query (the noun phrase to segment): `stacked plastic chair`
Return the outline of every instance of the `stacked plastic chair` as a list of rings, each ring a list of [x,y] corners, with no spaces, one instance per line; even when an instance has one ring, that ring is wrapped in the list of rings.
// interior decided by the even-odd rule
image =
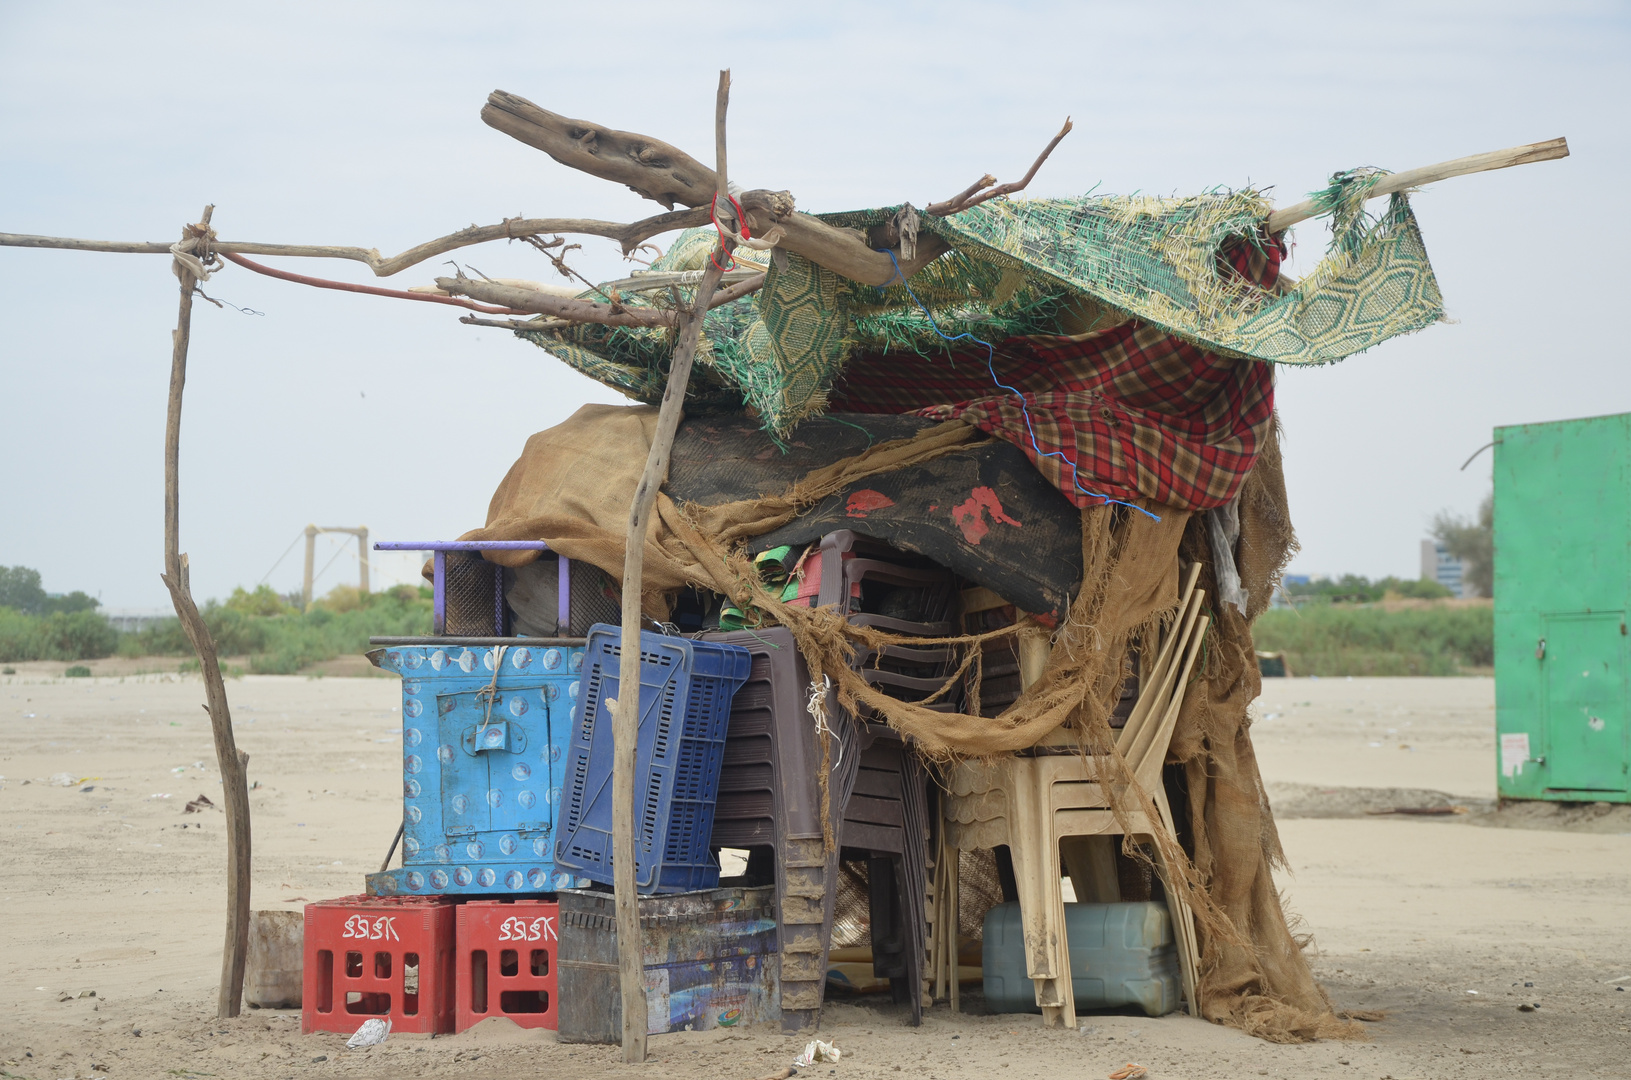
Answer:
[[[775,879],[781,913],[783,1030],[794,1031],[819,1023],[841,858],[867,860],[875,975],[889,979],[896,1000],[910,1005],[914,1023],[919,1023],[926,936],[928,806],[927,776],[920,760],[894,730],[865,716],[843,721],[833,715],[831,698],[812,688],[808,671],[787,629],[771,628],[704,635],[706,639],[737,645],[753,653],[752,673],[734,699],[712,837],[713,846],[750,849],[749,880]],[[887,560],[891,549],[843,530],[824,537],[810,564],[807,603],[841,605],[852,622],[903,635],[946,636],[954,631],[949,615],[956,596],[955,578],[943,569],[906,567]],[[939,689],[956,663],[951,648],[892,645],[857,656],[857,668],[868,681],[889,695],[919,701]],[[828,795],[835,832],[833,849],[827,851],[821,824],[820,773],[823,759],[817,719],[831,731]],[[866,611],[884,588],[892,591],[880,611]],[[954,711],[960,700],[952,695],[930,706]]]
[[[1060,882],[1063,871],[1091,880],[1093,867],[1061,865],[1061,840],[1074,837],[1144,836],[1177,842],[1174,819],[1163,786],[1162,767],[1187,684],[1210,620],[1201,614],[1206,594],[1195,586],[1200,568],[1193,564],[1186,573],[1176,622],[1159,640],[1147,665],[1143,665],[1136,703],[1117,737],[1117,747],[1140,786],[1153,800],[1154,814],[1143,807],[1128,807],[1119,815],[1112,809],[1107,784],[1114,785],[1116,775],[1105,758],[1083,755],[1072,731],[1061,731],[1028,752],[989,762],[962,762],[949,771],[944,811],[946,850],[954,866],[957,849],[1008,846],[1012,854],[1026,943],[1037,943],[1027,951],[1027,964],[1045,1026],[1075,1026],[1075,1005],[1065,937],[1065,917]],[[1180,962],[1184,995],[1196,1015],[1197,943],[1192,912],[1177,889],[1165,890]]]

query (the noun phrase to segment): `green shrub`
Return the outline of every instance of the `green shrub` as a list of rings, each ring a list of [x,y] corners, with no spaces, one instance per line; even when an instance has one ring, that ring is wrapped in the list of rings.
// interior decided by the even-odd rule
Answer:
[[[82,665],[75,665],[67,668],[64,673],[64,677],[69,678],[87,678],[92,676],[92,672],[89,667]]]
[[[1468,668],[1487,668],[1493,664],[1493,609],[1488,606],[1459,606],[1437,605],[1396,609],[1341,603],[1312,603],[1299,609],[1272,609],[1260,616],[1252,629],[1258,650],[1284,652],[1293,675],[1344,676],[1456,675]]]
[[[355,588],[342,586],[316,602],[308,612],[298,612],[264,586],[250,593],[238,588],[226,603],[209,602],[200,612],[214,639],[219,656],[249,656],[249,671],[259,674],[291,674],[344,653],[365,651],[370,636],[409,636],[430,634],[432,605],[430,590],[405,585],[380,593],[361,594]],[[192,649],[176,619],[166,619],[120,643],[121,655],[191,656]]]
[[[241,587],[236,588],[223,607],[254,616],[292,615],[298,613],[298,609],[286,603],[283,598],[267,585],[261,584],[252,592],[247,592]]]
[[[89,609],[68,613],[58,612],[42,617],[30,615],[8,608],[0,608],[0,661],[97,659],[112,655],[119,645],[119,634],[104,618]]]

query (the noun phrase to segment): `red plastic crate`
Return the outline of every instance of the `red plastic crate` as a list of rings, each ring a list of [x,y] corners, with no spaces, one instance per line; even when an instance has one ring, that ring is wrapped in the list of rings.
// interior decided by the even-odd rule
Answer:
[[[524,1028],[557,1029],[557,999],[558,903],[530,900],[469,901],[458,906],[456,939],[457,959],[455,1031],[462,1031],[491,1016],[504,1016]]]
[[[388,1018],[394,1031],[444,1034],[453,1032],[455,903],[444,897],[378,897],[352,896],[310,904],[305,907],[303,985],[303,1031],[354,1032],[367,1018]]]

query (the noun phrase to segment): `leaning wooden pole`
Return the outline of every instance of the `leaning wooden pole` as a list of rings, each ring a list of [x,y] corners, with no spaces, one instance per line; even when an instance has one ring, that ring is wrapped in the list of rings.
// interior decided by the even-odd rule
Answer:
[[[200,661],[221,780],[228,836],[227,917],[217,1009],[219,1018],[236,1017],[240,1012],[248,939],[251,850],[250,814],[246,781],[247,754],[236,749],[226,693],[214,643],[190,593],[188,557],[179,551],[179,440],[193,297],[198,278],[179,258],[172,264],[180,282],[180,306],[177,328],[174,332],[165,444],[165,571],[161,576],[170,593],[177,616]],[[205,206],[200,225],[187,227],[182,241],[196,240],[195,252],[203,252],[213,206]]]
[[[640,650],[638,646],[642,611],[643,557],[656,497],[667,476],[674,435],[683,412],[684,398],[704,316],[725,269],[720,256],[729,256],[729,249],[715,253],[698,286],[693,307],[681,322],[674,356],[649,454],[630,509],[622,590],[621,631],[623,644],[619,669],[619,701],[614,709],[613,858],[621,1008],[621,1031],[624,1062],[645,1062],[647,1041],[647,1014],[635,865],[635,776],[640,704]],[[725,122],[730,86],[729,70],[720,72],[716,103],[717,197],[722,206],[726,195]]]

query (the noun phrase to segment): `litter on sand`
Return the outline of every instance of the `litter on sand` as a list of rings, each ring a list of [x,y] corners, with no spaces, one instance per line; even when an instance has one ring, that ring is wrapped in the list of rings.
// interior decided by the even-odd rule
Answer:
[[[841,1056],[841,1051],[830,1042],[818,1040],[812,1040],[806,1046],[803,1052],[795,1058],[793,1064],[795,1068],[806,1068],[819,1063],[837,1063]]]
[[[1128,1063],[1108,1074],[1110,1080],[1135,1080],[1147,1076],[1148,1072],[1146,1067],[1137,1063]]]
[[[373,1018],[365,1021],[347,1041],[347,1047],[353,1049],[365,1048],[383,1043],[387,1038],[391,1029],[391,1022],[387,1019]]]

